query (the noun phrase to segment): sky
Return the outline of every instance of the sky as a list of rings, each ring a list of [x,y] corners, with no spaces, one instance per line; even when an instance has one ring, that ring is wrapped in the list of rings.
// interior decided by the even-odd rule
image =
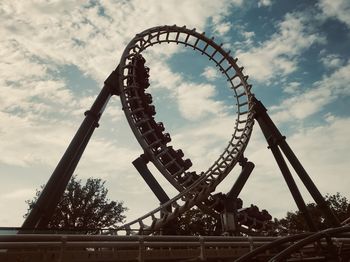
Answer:
[[[35,190],[47,182],[52,172],[83,119],[83,113],[89,108],[103,86],[103,82],[116,67],[126,45],[138,33],[148,28],[160,25],[185,25],[211,36],[236,58],[249,77],[248,82],[253,85],[252,91],[267,108],[270,116],[277,125],[323,195],[339,192],[349,199],[350,119],[350,2],[346,0],[293,1],[261,0],[172,0],[68,1],[32,0],[24,1],[2,0],[0,7],[0,226],[7,227],[21,226],[27,207],[25,201],[35,196]],[[213,63],[191,49],[182,46],[162,44],[143,53],[150,70],[151,93],[157,110],[156,120],[163,122],[172,139],[171,145],[182,150],[193,162],[192,171],[205,171],[224,149],[233,132],[236,107],[227,84]],[[159,202],[131,164],[142,152],[128,125],[122,110],[119,97],[115,96],[111,100],[75,172],[78,179],[101,178],[106,181],[109,199],[121,201],[128,207],[127,221],[136,218],[157,207]],[[296,210],[296,206],[257,124],[244,155],[256,166],[240,195],[245,206],[253,204],[267,210],[275,217],[282,218],[289,210]],[[217,192],[226,192],[231,188],[241,168],[237,166],[218,187]],[[171,198],[178,193],[150,163],[150,169]],[[294,174],[306,202],[313,200]]]

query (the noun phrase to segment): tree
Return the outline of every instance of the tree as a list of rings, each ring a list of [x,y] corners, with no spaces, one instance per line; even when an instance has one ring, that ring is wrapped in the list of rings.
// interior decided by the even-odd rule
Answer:
[[[198,208],[194,207],[183,214],[173,222],[172,220],[169,224],[164,227],[163,234],[191,235],[212,236],[220,235],[234,232],[225,232],[222,227],[222,223],[220,213],[215,216],[210,215],[203,212]],[[235,234],[240,234],[242,235],[251,233],[251,234],[264,236],[269,235],[274,235],[275,231],[271,232],[270,231],[274,224],[273,220],[258,220],[260,218],[253,217],[248,218],[248,220],[245,220],[245,213],[249,216],[249,212],[241,211],[236,219],[239,227],[240,227]],[[253,225],[255,218],[259,221],[254,225]],[[260,221],[264,223],[264,227],[258,222]]]
[[[220,221],[213,217],[204,213],[199,209],[195,207],[180,216],[176,221],[172,222],[166,227],[164,229],[165,234],[194,235],[221,235]],[[298,211],[293,212],[288,211],[285,218],[279,219],[275,218],[274,220],[266,220],[266,226],[264,230],[260,232],[256,230],[255,234],[278,236],[301,233],[309,230],[302,214]],[[324,198],[332,210],[341,222],[350,218],[350,201],[339,193],[333,195],[327,194]],[[317,228],[321,230],[331,227],[326,220],[322,211],[313,203],[307,204],[307,208]]]
[[[83,186],[81,180],[77,180],[75,175],[73,176],[68,185],[48,225],[48,228],[64,229],[85,230],[89,232],[96,232],[96,229],[107,228],[115,228],[117,223],[122,223],[126,217],[122,214],[128,209],[123,206],[123,202],[114,201],[110,201],[107,197],[108,190],[105,187],[105,182],[100,179],[92,178],[87,179],[86,184]],[[29,206],[27,212],[24,216],[25,217],[30,213],[42,190],[37,190],[36,195],[33,200],[27,200],[26,202]]]
[[[164,225],[162,229],[162,235],[200,235],[204,236],[209,235],[220,235],[221,231],[220,232],[220,227],[217,226],[219,221],[215,218],[210,215],[203,213],[198,207],[193,207],[174,220]]]
[[[201,210],[195,207],[189,210],[184,214],[180,217],[178,219],[179,226],[179,230],[182,235],[220,235],[221,232],[220,223],[216,218],[208,214],[203,213]]]
[[[274,228],[282,234],[284,233],[286,234],[297,233],[301,232],[308,231],[308,228],[303,216],[300,211],[288,212],[287,213],[286,217],[279,220],[275,219]],[[336,194],[332,195],[327,194],[325,197],[326,202],[327,202],[331,209],[341,222],[350,217],[350,203],[348,199],[337,192]],[[332,226],[328,223],[324,216],[323,212],[319,209],[317,205],[313,203],[307,204],[307,208],[316,226],[319,230],[326,229]]]

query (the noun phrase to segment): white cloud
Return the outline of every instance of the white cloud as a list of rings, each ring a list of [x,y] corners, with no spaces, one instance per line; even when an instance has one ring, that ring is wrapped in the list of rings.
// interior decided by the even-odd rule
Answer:
[[[253,39],[255,35],[255,33],[251,31],[241,31],[241,33],[245,39],[243,42],[238,43],[238,46],[242,46],[246,48],[248,47],[250,48],[254,45],[254,41]]]
[[[102,1],[95,6],[82,6],[83,1],[76,2],[64,1],[53,3],[42,1],[20,3],[11,1],[2,1],[0,5],[1,20],[2,24],[0,32],[4,37],[0,45],[0,75],[2,90],[0,97],[1,109],[7,111],[2,113],[3,124],[7,123],[12,126],[4,132],[3,148],[7,148],[9,152],[16,152],[15,148],[34,144],[41,145],[43,139],[48,140],[52,137],[70,136],[64,128],[57,130],[50,128],[53,113],[59,118],[64,117],[70,119],[69,115],[77,116],[90,107],[93,97],[76,97],[62,80],[55,80],[51,74],[50,69],[58,70],[57,65],[74,64],[83,72],[92,77],[99,82],[103,81],[116,64],[125,44],[134,34],[151,26],[162,24],[185,24],[202,29],[210,16],[220,16],[227,5],[231,5],[231,1],[219,1],[215,3],[208,1],[200,4],[196,1],[188,3],[154,1],[150,4],[143,1],[116,2]],[[23,165],[27,165],[33,161],[49,155],[40,152],[54,151],[58,148],[51,146],[51,150],[45,147],[32,154],[23,149],[21,157],[16,157],[11,153],[2,156],[2,162]],[[163,76],[163,86],[174,86],[174,81],[179,82],[179,77],[169,72],[165,63],[160,64],[166,68]],[[111,108],[105,113],[116,121],[120,120],[122,114],[118,108]],[[29,134],[44,132],[48,135],[36,140],[31,138]],[[17,133],[26,134],[19,139],[13,139]],[[104,8],[105,16],[99,15],[99,8]],[[65,143],[65,139],[58,139],[61,145]],[[196,5],[196,12],[191,11]],[[41,159],[46,163],[52,161]]]
[[[348,158],[349,156],[348,149],[349,151],[348,145],[350,145],[350,139],[347,134],[350,127],[350,118],[339,118],[335,117],[331,120],[328,115],[328,124],[317,126],[313,128],[301,130],[290,138],[291,143],[297,152],[299,152],[300,159],[305,159],[305,166],[309,169],[312,176],[317,182],[316,184],[320,186],[321,192],[334,192],[339,191],[344,194],[348,194],[346,187],[350,182],[350,180],[347,175],[349,166]],[[342,183],[333,184],[329,183],[330,179],[334,181],[342,181]]]
[[[251,31],[243,31],[242,34],[245,38],[249,39],[255,36],[255,33]]]
[[[178,148],[183,149],[185,156],[190,158],[193,163],[192,169],[198,171],[206,171],[214,162],[224,150],[228,143],[234,130],[234,116],[228,115],[230,116],[224,116],[213,118],[182,128],[172,135],[174,145]]]
[[[20,189],[7,193],[3,194],[1,197],[5,199],[11,200],[21,198],[28,198],[32,197],[35,192],[35,190],[28,188],[22,188],[24,189]]]
[[[222,22],[217,24],[216,24],[214,28],[214,32],[221,36],[223,36],[227,33],[229,32],[232,27],[232,24],[228,22]]]
[[[321,54],[322,56],[320,59],[320,60],[327,69],[334,69],[338,68],[344,64],[344,59],[342,59],[340,55],[335,54],[331,54],[325,55],[326,54]]]
[[[287,141],[294,152],[299,159],[322,194],[340,192],[345,196],[349,196],[348,187],[350,180],[346,175],[349,169],[348,156],[348,147],[350,139],[347,133],[350,127],[350,118],[339,118],[326,115],[327,123],[315,126],[299,128],[297,132],[287,137]],[[295,210],[296,206],[280,171],[270,151],[267,147],[267,143],[258,125],[255,125],[252,136],[245,154],[247,158],[255,164],[255,168],[240,196],[244,201],[244,205],[248,206],[252,203],[268,210],[273,216],[282,217],[290,210]],[[185,155],[193,160],[193,169],[197,171],[205,171],[222,152],[233,130],[232,117],[216,118],[208,122],[181,130],[173,136],[176,147],[184,149]],[[237,166],[227,178],[218,186],[217,191],[229,192],[241,169]],[[307,203],[312,200],[295,174],[293,175]],[[330,178],[334,181],[345,181],[341,183],[329,183]]]
[[[297,129],[297,132],[287,137],[287,141],[315,184],[323,195],[327,193],[333,194],[339,192],[349,198],[348,186],[350,182],[348,174],[349,166],[349,159],[348,147],[350,143],[350,139],[347,134],[350,127],[350,118],[339,118],[326,116],[330,120],[325,124],[321,124],[316,126]],[[288,211],[297,209],[295,203],[271,152],[267,147],[267,143],[263,137],[258,125],[255,125],[253,134],[245,155],[255,164],[255,168],[241,194],[245,206],[251,203],[257,204],[260,208],[264,208],[271,212],[273,216],[280,217],[284,217]],[[293,174],[298,186],[304,197],[306,202],[314,202],[310,196],[296,174]],[[233,174],[228,177],[228,181],[220,184],[220,188],[224,188],[224,192],[230,189],[237,176]],[[334,184],[329,182],[334,180]],[[336,181],[342,181],[340,184]]]
[[[243,0],[232,0],[234,1],[229,1],[227,7],[226,5],[226,9],[221,11],[221,13],[216,15],[212,16],[212,22],[213,32],[217,35],[221,37],[226,37],[228,32],[232,29],[233,25],[231,22],[225,20],[233,10],[238,7],[242,7],[243,3]],[[225,38],[228,39],[230,38]]]
[[[315,83],[313,88],[307,89],[301,93],[290,97],[282,101],[280,105],[272,107],[271,108],[272,113],[275,120],[281,122],[289,121],[300,120],[310,116],[321,110],[324,106],[333,102],[341,95],[350,96],[350,90],[348,86],[350,79],[349,71],[350,69],[350,60],[345,66],[339,68],[330,75],[323,76],[323,79]]]
[[[205,77],[207,80],[212,81],[218,78],[219,77],[219,73],[217,69],[213,67],[208,66],[206,67],[205,67],[204,71],[201,75]]]
[[[223,19],[230,11],[230,7],[242,5],[242,0],[232,1],[227,0],[213,1],[144,1],[140,0],[112,2],[104,0],[89,8],[84,1],[61,1],[57,2],[37,1],[5,1],[0,2],[0,33],[2,37],[0,44],[0,82],[1,86],[0,101],[0,147],[1,177],[12,181],[1,186],[2,191],[10,187],[13,192],[6,191],[5,196],[12,199],[10,209],[5,197],[0,197],[0,209],[9,211],[1,213],[1,225],[20,226],[25,208],[24,200],[28,198],[26,188],[38,188],[46,181],[65,149],[82,119],[81,113],[90,107],[97,89],[87,95],[76,95],[62,79],[58,79],[51,73],[66,65],[75,65],[81,72],[101,83],[115,67],[126,44],[137,33],[151,26],[170,24],[186,25],[202,31],[207,25],[208,19],[212,18],[218,33],[225,34],[231,25]],[[189,117],[189,122],[206,119],[182,129],[172,135],[176,144],[184,147],[186,155],[194,159],[197,170],[205,170],[225,147],[233,128],[234,119],[226,115],[225,106],[216,101],[214,86],[207,84],[195,84],[184,80],[182,76],[173,72],[166,64],[166,59],[179,50],[176,46],[166,47],[160,46],[159,54],[150,53],[152,88],[170,91],[173,101],[177,102],[184,117]],[[108,108],[79,165],[77,171],[79,177],[102,177],[107,179],[111,199],[124,200],[130,209],[129,216],[134,217],[143,214],[159,204],[130,163],[142,152],[118,107],[114,105]],[[296,69],[298,56],[303,50],[319,40],[318,36],[309,33],[301,17],[290,13],[278,27],[279,31],[260,46],[241,54],[245,55],[243,62],[249,67],[248,72],[259,80],[269,80],[277,76],[287,74]],[[304,136],[291,138],[293,145],[299,143],[298,152],[305,150],[307,162],[316,165],[320,172],[336,170],[337,174],[346,172],[342,158],[336,158],[333,166],[324,160],[339,146],[349,144],[343,130],[349,130],[348,121],[328,116],[329,125],[318,129],[302,130]],[[263,207],[266,202],[279,213],[281,208],[272,196],[267,198],[266,190],[271,185],[279,188],[279,181],[274,180],[274,167],[264,141],[253,138],[251,142],[257,142],[250,158],[263,167],[257,176],[258,182],[252,190],[247,187],[245,195],[246,203],[256,203]],[[336,75],[321,81],[322,86],[332,88],[331,95],[346,93],[349,68],[336,70]],[[322,140],[321,135],[329,131],[340,138],[331,139],[334,143],[322,154],[321,144],[315,149],[310,145],[315,136]],[[307,95],[309,99],[315,98],[316,104],[323,105],[328,93],[324,90],[316,91]],[[347,156],[344,147],[338,147],[341,156]],[[249,40],[254,36],[252,32],[246,32],[245,37]],[[13,172],[20,178],[16,184],[12,179]],[[302,118],[304,113],[295,111],[294,115]],[[309,159],[312,154],[316,157],[316,163]],[[100,8],[104,9],[105,16],[100,15]],[[256,192],[262,192],[261,197],[256,197]],[[306,144],[313,149],[307,152]],[[323,188],[326,183],[317,181]],[[40,176],[40,182],[32,177]],[[344,80],[339,87],[339,78]],[[140,206],[141,197],[145,204]],[[158,73],[152,79],[152,72]],[[262,1],[266,6],[270,1]],[[214,116],[209,121],[206,116]],[[5,167],[10,168],[12,173],[8,172]],[[322,173],[319,178],[327,177]],[[224,183],[228,187],[233,183]],[[338,78],[337,87],[334,81]],[[283,210],[289,209],[283,205]]]
[[[335,18],[343,22],[350,28],[350,2],[347,0],[320,0],[318,4],[318,5],[326,16],[328,17]]]
[[[89,108],[96,95],[98,90],[72,90],[60,76],[60,69],[68,65],[75,65],[80,72],[101,84],[116,66],[125,46],[135,34],[153,26],[168,24],[186,25],[200,31],[204,29],[209,19],[215,16],[220,22],[232,5],[240,5],[241,1],[220,0],[216,1],[140,1],[100,1],[94,4],[86,4],[86,1],[30,1],[20,2],[4,0],[0,2],[0,34],[2,38],[0,44],[0,83],[2,92],[0,94],[0,119],[2,124],[0,128],[0,165],[21,171],[16,171],[28,188],[37,188],[46,180],[70,141],[82,118],[82,113]],[[118,106],[113,105],[107,109],[101,121],[101,127],[97,129],[76,171],[80,177],[106,177],[111,182],[110,192],[119,192],[113,196],[130,204],[130,216],[140,215],[139,210],[148,211],[159,203],[148,193],[144,199],[152,199],[153,202],[140,208],[136,195],[142,192],[148,192],[141,178],[139,182],[135,177],[139,177],[133,168],[131,163],[141,152]],[[162,60],[153,67],[151,72],[156,72],[161,66],[164,70],[153,83],[154,88],[166,87],[173,90],[172,95],[177,99],[175,86],[184,82],[180,75],[174,74],[165,63],[166,59],[180,49],[174,45],[169,47],[162,46],[150,55],[150,60]],[[18,226],[22,220],[21,213],[24,209],[24,201],[27,197],[18,193],[18,200],[14,201],[10,212],[2,212],[0,221],[7,221],[1,225]],[[219,108],[211,98],[211,87],[203,87],[210,93],[208,97],[200,90],[201,101],[212,107],[211,109],[198,108],[200,116],[213,112]],[[22,192],[23,184],[11,182],[14,192]],[[41,182],[31,179],[34,174],[39,174]],[[0,176],[9,177],[3,167]],[[5,209],[5,203],[0,200],[0,206]]]
[[[289,13],[285,17],[283,21],[278,24],[278,31],[272,35],[270,39],[264,42],[258,47],[254,47],[245,51],[239,49],[236,53],[237,56],[242,63],[247,69],[246,72],[254,79],[260,82],[269,81],[278,77],[287,75],[295,71],[298,65],[298,60],[302,52],[313,44],[324,40],[321,37],[308,31],[306,24],[305,18],[298,14]]]
[[[282,87],[284,92],[287,93],[292,94],[298,92],[300,89],[300,83],[298,82],[291,82],[286,85]]]
[[[271,111],[278,111],[275,113],[273,113],[273,116],[276,121],[283,122],[287,121],[300,120],[310,116],[319,111],[320,111],[323,106],[334,100],[331,91],[323,88],[319,88],[317,89],[313,89],[302,94],[298,96],[294,96],[283,101],[281,103],[279,106],[271,107]]]
[[[195,121],[201,120],[208,116],[218,116],[226,114],[228,108],[223,102],[217,101],[216,92],[216,86],[211,84],[207,84],[191,82],[185,79],[183,75],[174,72],[169,68],[165,62],[154,58],[154,56],[147,60],[147,65],[151,68],[150,73],[150,80],[152,87],[150,87],[156,91],[160,89],[165,89],[169,92],[168,99],[172,102],[176,102],[179,111],[182,117],[188,120]],[[212,67],[206,67],[202,75],[204,76],[209,80],[215,80],[219,75],[218,71]]]
[[[70,124],[65,121],[58,122],[46,120],[46,123],[42,123],[36,119],[34,120],[30,117],[20,117],[6,113],[0,112],[0,119],[2,124],[1,129],[0,151],[1,155],[0,162],[9,165],[29,167],[36,164],[43,165],[53,165],[57,159],[58,155],[69,141],[67,138],[73,134]]]
[[[147,60],[147,64],[150,68],[150,82],[152,86],[152,88],[159,89],[167,89],[171,90],[183,81],[183,79],[180,74],[176,73],[173,72],[169,67],[166,62],[159,59],[155,59],[151,56],[150,59],[146,58]]]
[[[224,105],[222,102],[216,101],[212,98],[215,94],[215,86],[207,84],[198,84],[187,83],[180,85],[178,90],[177,99],[179,105],[179,109],[183,117],[190,120],[197,120],[204,117],[208,114],[212,114],[217,115],[223,113]]]
[[[272,1],[270,0],[260,0],[258,4],[259,7],[269,6],[272,5]]]

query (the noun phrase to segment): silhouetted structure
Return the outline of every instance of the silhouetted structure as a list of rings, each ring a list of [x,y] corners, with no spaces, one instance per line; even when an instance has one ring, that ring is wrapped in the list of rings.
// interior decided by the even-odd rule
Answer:
[[[130,227],[138,226],[137,234],[143,234],[155,232],[187,210],[196,205],[205,212],[216,214],[221,213],[224,230],[231,234],[237,231],[238,211],[238,196],[254,167],[253,163],[245,161],[243,154],[250,138],[255,120],[257,120],[276,161],[296,203],[299,209],[303,213],[311,231],[318,231],[307,210],[303,199],[285,161],[282,151],[316,202],[325,214],[331,225],[338,228],[339,222],[329,208],[315,185],[269,116],[261,102],[257,100],[251,92],[251,85],[247,84],[248,76],[243,73],[243,67],[239,67],[236,60],[211,38],[185,27],[171,26],[161,26],[148,29],[135,36],[127,46],[122,55],[118,66],[107,79],[103,88],[90,110],[86,112],[84,120],[51,177],[39,198],[36,205],[23,224],[23,228],[44,228],[47,224],[57,203],[74,171],[93,132],[96,127],[106,105],[112,95],[120,96],[122,107],[131,129],[143,150],[142,154],[133,163],[158,198],[161,205],[156,209],[141,217],[122,226],[130,234]],[[145,91],[149,85],[149,77],[150,69],[145,66],[145,60],[140,53],[156,44],[173,43],[191,48],[208,57],[222,73],[230,84],[237,106],[237,116],[232,136],[223,152],[211,166],[204,172],[187,171],[193,166],[191,160],[185,159],[182,150],[177,150],[170,146],[171,138],[168,133],[164,133],[165,129],[163,123],[156,123],[154,117],[156,111],[152,103],[152,96]],[[237,163],[241,164],[243,169],[232,188],[226,195],[212,195],[219,183],[227,176]],[[180,193],[176,196],[170,199],[155,179],[146,166],[151,161],[159,171]],[[263,221],[270,217],[267,212],[260,212],[257,207],[252,206],[240,211],[247,215],[244,223],[250,227],[263,228],[263,225],[258,225],[255,221]],[[146,225],[147,218],[152,221],[150,225]]]

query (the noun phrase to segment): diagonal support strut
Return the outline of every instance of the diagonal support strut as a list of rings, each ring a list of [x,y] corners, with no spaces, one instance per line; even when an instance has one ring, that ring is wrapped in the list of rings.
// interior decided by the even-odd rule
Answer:
[[[332,211],[316,186],[313,182],[296,156],[286,141],[285,137],[280,132],[272,120],[267,113],[267,110],[261,102],[254,97],[252,99],[254,104],[255,118],[259,124],[260,127],[280,169],[284,177],[294,199],[300,211],[303,215],[311,231],[316,231],[317,229],[313,222],[298,188],[295,182],[284,158],[282,152],[290,163],[308,191],[324,214],[327,221],[334,227],[340,226],[340,223],[338,219]]]
[[[72,140],[52,174],[49,180],[43,189],[35,204],[22,225],[22,230],[30,229],[28,230],[42,229],[47,227],[52,216],[62,196],[89,141],[95,129],[99,126],[98,122],[111,96],[115,95],[119,95],[118,78],[118,66],[105,81],[104,86],[90,109],[85,114],[85,118],[76,133]]]

